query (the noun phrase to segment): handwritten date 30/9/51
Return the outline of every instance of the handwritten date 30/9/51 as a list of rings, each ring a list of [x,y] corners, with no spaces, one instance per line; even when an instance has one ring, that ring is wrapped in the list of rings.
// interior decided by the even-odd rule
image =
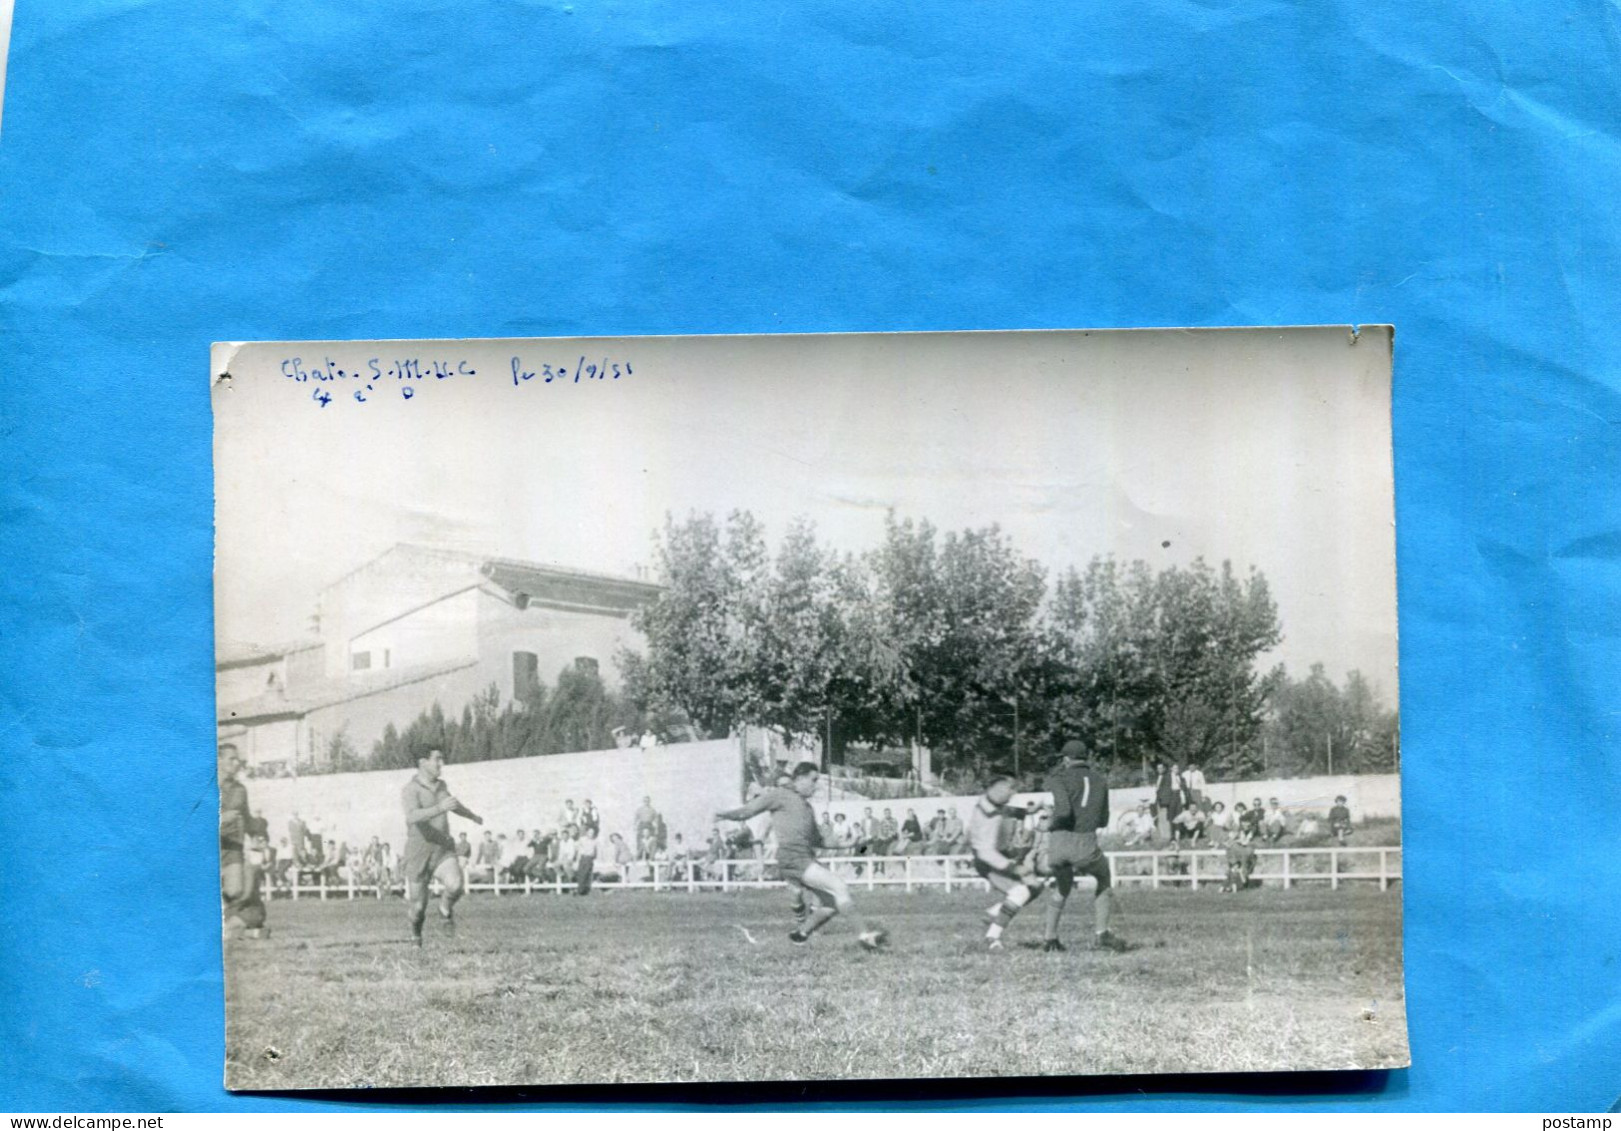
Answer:
[[[328,357],[315,364],[302,357],[283,358],[279,369],[286,380],[317,385],[311,392],[311,400],[323,409],[342,396],[363,404],[395,391],[404,400],[412,400],[424,384],[437,381],[479,379],[480,372],[465,359],[448,361],[416,358],[396,359],[368,358],[363,368],[347,369]],[[500,374],[515,387],[527,384],[580,383],[617,380],[635,373],[630,362],[580,355],[575,361],[528,363],[518,356],[511,357],[507,372]]]

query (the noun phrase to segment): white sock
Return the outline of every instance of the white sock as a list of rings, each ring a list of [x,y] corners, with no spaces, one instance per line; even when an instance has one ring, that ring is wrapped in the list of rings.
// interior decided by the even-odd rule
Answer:
[[[1000,938],[1003,932],[1003,927],[1001,923],[992,923],[988,929],[986,937],[990,940],[996,940]]]

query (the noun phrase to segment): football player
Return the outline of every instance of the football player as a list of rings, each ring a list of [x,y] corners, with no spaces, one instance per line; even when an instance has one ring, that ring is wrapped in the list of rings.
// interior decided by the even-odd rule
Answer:
[[[717,813],[719,820],[746,821],[761,813],[770,812],[777,844],[777,870],[793,892],[795,884],[816,897],[817,907],[788,935],[791,942],[801,946],[838,914],[853,910],[853,900],[844,881],[816,859],[815,851],[820,841],[815,815],[808,800],[816,791],[820,770],[811,762],[801,762],[794,769],[789,787],[773,786],[742,806]],[[857,939],[867,949],[877,949],[887,943],[887,932],[869,923]]]
[[[1015,783],[1010,775],[998,774],[992,778],[984,794],[975,804],[967,825],[967,836],[975,870],[1003,897],[984,913],[989,925],[986,935],[988,950],[1002,951],[1002,933],[1020,910],[1040,895],[1044,886],[1023,854],[1009,855],[1007,851],[1009,822],[1025,820],[1030,810],[1010,805]]]

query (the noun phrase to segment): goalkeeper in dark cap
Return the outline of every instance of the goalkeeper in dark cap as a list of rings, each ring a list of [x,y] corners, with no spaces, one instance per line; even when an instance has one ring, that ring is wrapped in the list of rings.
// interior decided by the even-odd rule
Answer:
[[[1067,741],[1045,783],[1054,798],[1048,843],[1048,864],[1056,884],[1048,898],[1044,950],[1059,951],[1066,949],[1058,940],[1058,926],[1077,875],[1093,877],[1097,885],[1094,906],[1095,949],[1126,951],[1130,946],[1109,930],[1115,903],[1110,864],[1098,843],[1098,833],[1109,824],[1109,791],[1105,776],[1091,766],[1086,746],[1077,740]]]

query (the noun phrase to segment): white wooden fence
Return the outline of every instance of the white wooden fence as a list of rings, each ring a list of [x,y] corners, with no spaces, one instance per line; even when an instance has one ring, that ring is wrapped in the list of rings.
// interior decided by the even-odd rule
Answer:
[[[1401,879],[1402,849],[1398,847],[1259,848],[1251,881],[1289,888],[1316,885],[1337,889],[1344,882],[1376,882],[1382,891]],[[645,862],[635,866],[637,879],[604,878],[601,870],[592,890],[677,892],[728,891],[782,887],[771,861],[728,859],[719,861]],[[970,855],[941,856],[835,857],[820,860],[858,889],[901,888],[908,892],[926,888],[984,890],[989,884],[974,871]],[[1142,885],[1156,888],[1219,886],[1226,881],[1226,853],[1219,848],[1182,852],[1126,850],[1108,853],[1116,886]],[[287,882],[264,889],[272,897],[357,899],[404,892],[401,883],[365,883],[353,876],[329,883],[324,876],[313,880],[290,873]],[[467,891],[500,895],[564,894],[577,888],[573,880],[501,880],[468,882]]]

